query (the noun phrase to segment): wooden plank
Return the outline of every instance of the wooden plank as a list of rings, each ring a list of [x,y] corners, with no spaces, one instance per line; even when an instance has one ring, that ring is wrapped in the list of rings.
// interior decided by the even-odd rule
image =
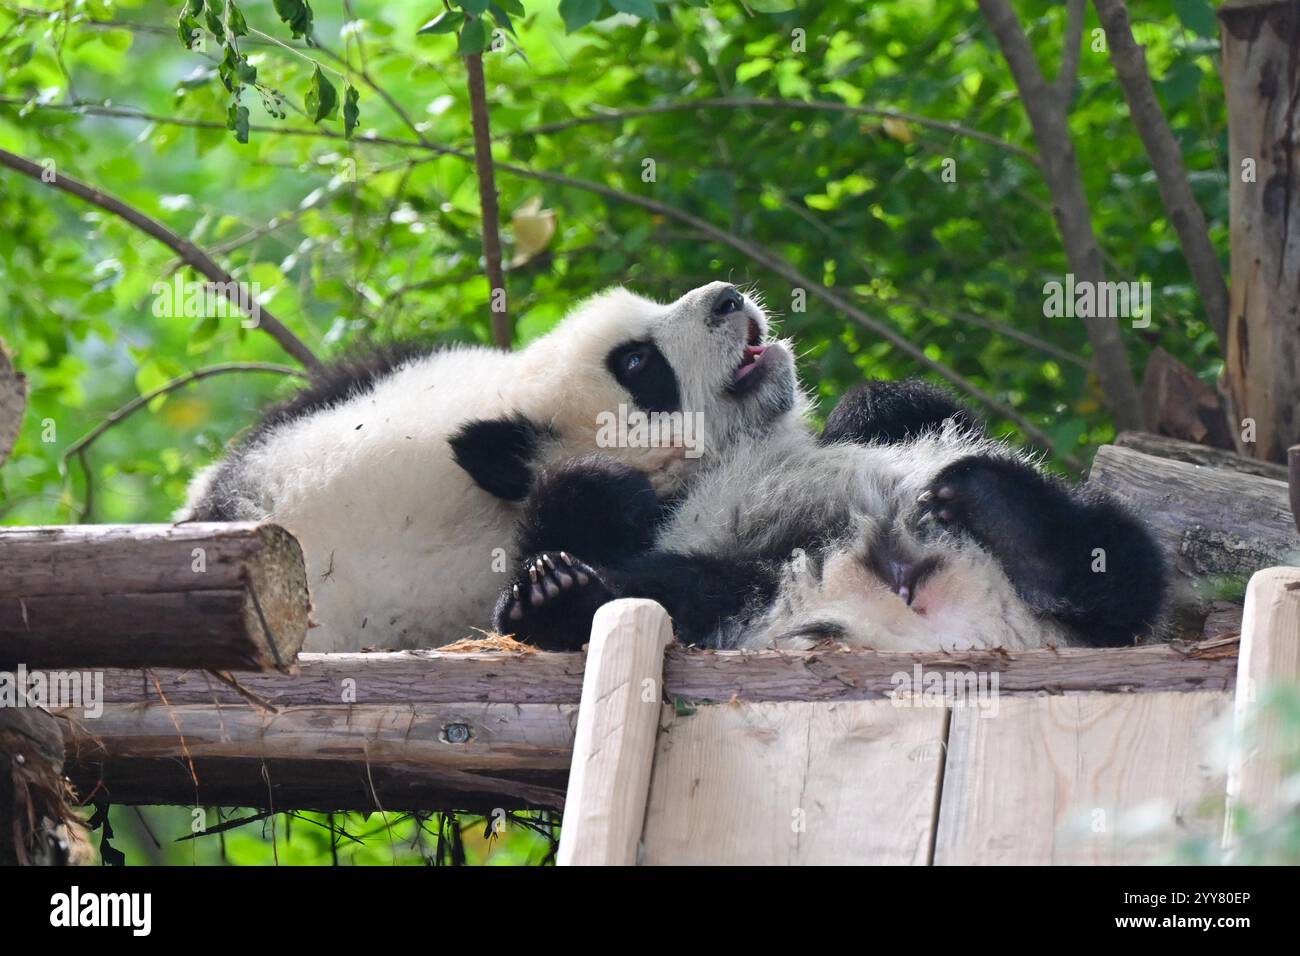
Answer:
[[[287,668],[304,641],[308,625],[309,601],[301,550],[289,532],[272,524],[233,524],[13,527],[0,529],[0,669],[30,668],[169,666],[235,670]]]
[[[276,713],[249,707],[106,705],[98,719],[82,721],[80,712],[55,712],[65,720],[66,770],[82,797],[128,804],[224,805],[282,809],[356,810],[471,809],[562,807],[576,716],[574,705],[466,704],[346,705],[286,708]]]
[[[835,701],[889,698],[898,674],[913,675],[915,666],[944,678],[972,674],[996,675],[1001,695],[1031,695],[1105,690],[1126,693],[1210,689],[1231,690],[1235,682],[1236,648],[1233,642],[1212,641],[1195,644],[1156,644],[1124,649],[1061,648],[1014,652],[991,651],[917,654],[887,653],[830,646],[810,651],[707,651],[673,644],[666,650],[665,698],[689,701]],[[490,701],[528,703],[577,703],[581,694],[584,658],[580,653],[451,652],[438,650],[339,654],[300,654],[295,675],[253,673],[236,675],[237,684],[252,696],[276,705],[326,705],[340,702],[346,689],[361,703]],[[105,702],[241,704],[245,698],[201,670],[157,669],[149,671],[107,669],[104,673]]]
[[[1103,445],[1094,460],[1089,481],[1107,489],[1146,520],[1175,568],[1191,578],[1219,575],[1249,575],[1262,568],[1284,563],[1300,554],[1300,538],[1290,506],[1287,485],[1281,481],[1155,457],[1124,448]]]
[[[1260,711],[1258,706],[1276,687],[1300,681],[1300,567],[1277,567],[1260,571],[1252,578],[1248,588],[1242,627],[1241,654],[1233,716],[1234,746],[1230,759],[1227,791],[1229,810],[1226,840],[1230,846],[1233,841],[1232,823],[1235,810],[1244,809],[1257,819],[1268,820],[1282,808],[1283,754],[1297,750],[1295,740],[1285,738],[1279,717]]]
[[[1204,802],[1223,793],[1223,780],[1209,758],[1212,724],[1231,709],[1231,696],[1225,692],[1134,695],[1102,694],[1000,700],[995,716],[984,716],[975,708],[956,706],[953,710],[936,839],[934,863],[951,865],[1148,864],[1199,828],[1212,834],[1218,818],[1203,811]]]
[[[925,863],[929,859],[947,713],[944,707],[901,707],[885,700],[830,703],[778,703],[711,705],[683,717],[667,706],[657,747],[644,831],[643,864],[770,864]]]
[[[574,744],[564,820],[557,857],[558,865],[629,865],[634,863],[644,817],[662,692],[664,648],[672,641],[671,622],[665,610],[656,602],[640,599],[621,599],[602,606],[594,618]]]

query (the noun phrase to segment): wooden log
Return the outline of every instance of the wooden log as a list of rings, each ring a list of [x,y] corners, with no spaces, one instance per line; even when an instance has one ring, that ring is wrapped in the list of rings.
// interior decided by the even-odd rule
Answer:
[[[1089,481],[1107,489],[1147,521],[1175,569],[1190,579],[1219,575],[1247,576],[1263,568],[1300,559],[1300,539],[1290,507],[1286,483],[1269,479],[1155,457],[1126,448],[1102,446],[1094,460]]]
[[[17,372],[1,342],[0,344],[0,465],[3,463],[14,446],[22,426],[26,404],[26,382],[24,376]]]
[[[663,691],[663,650],[672,640],[671,622],[663,606],[644,599],[624,599],[608,603],[597,611],[593,623],[566,799],[566,811],[557,857],[558,865],[634,865],[645,818]]]
[[[888,698],[900,673],[912,677],[917,666],[926,675],[997,674],[1001,694],[1032,695],[1101,691],[1132,693],[1232,688],[1236,671],[1236,643],[1213,641],[1194,644],[1155,644],[1123,649],[1053,648],[1014,652],[997,651],[885,653],[832,646],[806,651],[709,651],[672,644],[665,654],[664,694],[671,701],[832,701]],[[579,703],[584,678],[582,653],[456,653],[441,651],[401,651],[348,654],[300,654],[296,674],[250,673],[235,676],[240,691],[199,670],[103,670],[104,703],[241,705],[252,699],[277,707],[334,705],[349,700],[367,704],[490,702],[509,704]]]
[[[1115,445],[1155,457],[1180,461],[1202,466],[1227,469],[1231,471],[1282,481],[1287,481],[1287,468],[1279,464],[1245,457],[1230,451],[1152,433],[1126,431],[1120,433],[1115,440]]]
[[[219,670],[255,670],[288,667],[307,636],[309,601],[301,550],[289,532],[272,524],[196,524],[0,528],[0,669],[12,669],[22,662],[30,669],[160,666],[197,667]]]
[[[74,795],[63,775],[65,755],[60,722],[43,708],[31,706],[2,706],[0,710],[0,866],[89,864],[94,858],[86,832],[72,806]]]
[[[487,811],[497,808],[562,807],[577,708],[571,704],[367,704],[291,707],[275,713],[253,707],[193,705],[115,705],[107,705],[99,718],[82,722],[79,712],[57,712],[66,720],[67,772],[81,794],[127,804],[227,805],[280,810],[295,808],[374,811],[430,808]]]
[[[1300,220],[1300,167],[1294,162],[1295,130],[1300,124],[1300,72],[1294,68],[1300,53],[1300,17],[1292,0],[1235,0],[1219,10],[1222,27],[1222,68],[1228,123],[1231,286],[1225,374],[1238,420],[1253,422],[1253,442],[1236,435],[1243,452],[1264,460],[1281,461],[1286,449],[1300,440],[1300,335],[1300,304],[1294,292],[1300,284],[1300,236],[1289,225]]]
[[[1241,653],[1233,715],[1234,743],[1230,757],[1227,789],[1229,810],[1225,832],[1225,844],[1235,844],[1234,819],[1236,809],[1245,809],[1254,820],[1269,821],[1284,807],[1283,784],[1288,774],[1287,760],[1293,758],[1297,748],[1294,739],[1288,739],[1281,718],[1258,707],[1272,690],[1300,682],[1300,568],[1279,567],[1262,570],[1253,577],[1248,588],[1242,626]]]

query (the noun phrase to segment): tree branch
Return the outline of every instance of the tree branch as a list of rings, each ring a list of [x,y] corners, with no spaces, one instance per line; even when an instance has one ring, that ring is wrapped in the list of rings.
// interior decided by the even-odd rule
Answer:
[[[91,514],[93,503],[93,481],[86,455],[91,445],[110,429],[158,397],[200,380],[218,375],[247,372],[264,372],[306,378],[304,373],[294,368],[270,363],[249,362],[219,364],[197,369],[169,381],[145,394],[138,396],[112,412],[93,429],[72,443],[64,451],[60,459],[65,463],[73,456],[77,457],[82,468],[86,485],[86,500],[82,512],[83,520]]]
[[[500,218],[491,149],[491,139],[482,54],[474,53],[465,57],[474,139],[474,162],[478,181],[482,216],[482,241],[486,275],[488,280],[493,340],[498,347],[507,350],[511,348],[513,332],[507,304],[499,231]]]
[[[499,138],[507,139],[521,136],[549,134],[596,123],[617,122],[643,116],[698,110],[763,108],[767,109],[824,111],[895,119],[991,145],[1024,158],[1035,165],[1039,165],[1039,157],[1030,151],[992,135],[953,122],[888,108],[857,106],[830,101],[805,101],[774,98],[708,98],[589,114],[500,134]]]
[[[26,382],[24,376],[15,369],[1,341],[0,343],[0,465],[4,462],[16,442],[22,427],[26,405]]]
[[[1067,0],[1067,27],[1062,52],[1061,65],[1054,83],[1054,87],[1063,104],[1068,103],[1077,82],[1082,49],[1082,42],[1087,0]]]
[[[186,263],[213,282],[219,284],[227,299],[242,310],[247,308],[235,288],[243,288],[202,249],[142,212],[116,198],[51,168],[47,169],[25,158],[0,148],[0,163],[39,182],[45,183],[84,200],[120,218],[169,247]],[[258,326],[277,341],[281,347],[314,374],[322,370],[322,365],[311,350],[290,330],[265,308],[259,308]]]
[[[1093,231],[1087,199],[1067,121],[1066,102],[1044,79],[1032,48],[1008,0],[979,0],[979,5],[1010,68],[1038,144],[1043,174],[1053,198],[1053,211],[1071,269],[1078,279],[1098,286],[1106,280],[1102,255]],[[1115,316],[1093,316],[1083,318],[1093,350],[1096,368],[1105,401],[1118,430],[1140,430],[1142,413],[1136,384]]]
[[[1172,133],[1158,101],[1147,67],[1144,50],[1134,39],[1124,0],[1094,0],[1108,43],[1111,60],[1124,92],[1132,121],[1145,147],[1155,174],[1163,204],[1179,238],[1182,251],[1201,296],[1208,321],[1226,355],[1229,301],[1225,278],[1218,256],[1211,242],[1205,218],[1190,188],[1179,146]]]

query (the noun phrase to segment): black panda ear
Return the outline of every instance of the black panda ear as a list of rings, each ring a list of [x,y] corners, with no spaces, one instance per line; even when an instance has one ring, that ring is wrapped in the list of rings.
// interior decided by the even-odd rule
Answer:
[[[464,423],[449,440],[455,460],[481,488],[502,499],[512,501],[522,500],[527,495],[532,483],[531,464],[544,433],[542,428],[520,414],[510,417],[474,420]]]

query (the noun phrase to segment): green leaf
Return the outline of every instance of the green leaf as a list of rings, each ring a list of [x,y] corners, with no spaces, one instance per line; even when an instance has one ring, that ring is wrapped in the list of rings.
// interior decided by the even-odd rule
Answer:
[[[237,36],[243,36],[247,35],[247,25],[242,13],[232,0],[227,0],[227,25],[231,33]]]
[[[449,11],[445,11],[426,23],[417,30],[417,35],[428,34],[447,34],[455,31],[464,20],[460,15]]]
[[[1218,37],[1218,30],[1214,10],[1209,0],[1174,0],[1174,9],[1179,20],[1188,30],[1202,37]]]
[[[637,16],[644,19],[655,20],[657,16],[655,7],[651,0],[610,0],[611,6],[617,11]]]
[[[482,18],[475,18],[466,22],[459,39],[459,50],[462,55],[480,53],[486,48],[487,38]]]
[[[324,119],[336,116],[338,104],[337,90],[317,65],[314,71],[310,88],[305,98],[305,108],[307,113],[316,123]]]
[[[193,17],[183,14],[178,21],[178,36],[186,49],[191,49],[197,37],[202,31],[199,21]]]
[[[359,122],[359,94],[356,88],[349,85],[346,89],[343,113],[345,132],[346,138],[350,139]]]
[[[35,44],[31,42],[26,42],[20,44],[11,51],[10,56],[9,68],[15,69],[24,65],[31,60],[33,54],[35,49]]]
[[[597,18],[601,9],[601,0],[560,0],[559,11],[565,23],[566,32],[573,33]]]
[[[307,0],[273,0],[273,5],[279,18],[290,27],[293,37],[297,38],[310,35],[313,24],[313,12]]]
[[[249,143],[249,112],[247,108],[241,105],[236,101],[231,103],[227,117],[227,128],[234,131],[236,140],[241,143]]]
[[[480,15],[486,12],[489,0],[459,0],[459,6],[468,13],[476,15]]]
[[[510,15],[523,17],[526,12],[521,0],[500,0],[500,6]]]

